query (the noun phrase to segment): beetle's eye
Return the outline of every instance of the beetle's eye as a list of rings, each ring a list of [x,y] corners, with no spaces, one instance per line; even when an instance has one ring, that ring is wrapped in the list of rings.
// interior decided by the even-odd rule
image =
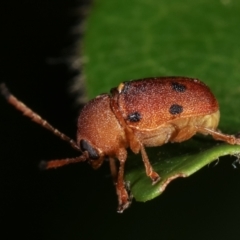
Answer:
[[[80,143],[80,147],[82,151],[82,152],[87,151],[89,155],[90,158],[93,159],[98,159],[99,157],[99,156],[96,149],[95,149],[85,140],[81,140]]]

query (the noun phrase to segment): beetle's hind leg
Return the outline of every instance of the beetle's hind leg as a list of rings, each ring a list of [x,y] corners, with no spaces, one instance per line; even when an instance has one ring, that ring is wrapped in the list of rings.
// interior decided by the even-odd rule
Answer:
[[[152,167],[144,147],[145,146],[141,145],[141,149],[140,147],[143,162],[144,162],[145,167],[147,176],[149,176],[151,178],[152,182],[153,185],[159,181],[160,180],[160,176],[154,171]]]
[[[230,135],[222,133],[219,131],[207,128],[201,127],[197,127],[197,132],[204,134],[209,134],[216,140],[218,140],[226,142],[233,145],[240,145],[240,138],[238,136],[239,134],[235,136],[234,135]]]

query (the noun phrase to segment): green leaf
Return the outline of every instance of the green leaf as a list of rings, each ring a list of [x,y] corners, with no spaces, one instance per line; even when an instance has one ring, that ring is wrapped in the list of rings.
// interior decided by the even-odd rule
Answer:
[[[240,131],[240,73],[239,69],[240,63],[240,31],[239,27],[240,17],[240,3],[236,0],[200,0],[196,1],[188,0],[160,0],[133,0],[129,1],[125,0],[120,1],[103,0],[95,1],[88,20],[83,45],[83,55],[86,60],[83,71],[87,81],[88,96],[92,98],[101,93],[108,92],[113,87],[117,86],[120,82],[139,78],[157,76],[185,76],[198,78],[205,82],[212,90],[220,103],[221,117],[220,128],[223,132],[231,134]],[[240,152],[240,147],[223,144],[219,146],[217,142],[205,137],[198,137],[186,142],[177,144],[170,144],[156,148],[147,149],[152,164],[155,170],[161,174],[162,180],[157,184],[151,187],[151,182],[146,176],[139,156],[135,155],[130,157],[126,169],[126,180],[130,181],[133,194],[138,201],[144,201],[154,198],[164,190],[168,182],[177,176],[188,176],[215,160],[224,155],[233,154],[237,156]],[[159,151],[161,156],[159,161]]]
[[[156,184],[152,186],[150,179],[146,175],[144,167],[136,167],[127,172],[126,176],[126,180],[130,182],[131,186],[131,191],[134,197],[139,201],[145,201],[150,200],[156,197],[162,193],[165,189],[168,184],[173,180],[179,177],[187,177],[194,173],[206,165],[217,159],[221,156],[230,154],[238,157],[240,152],[240,145],[233,145],[221,144],[223,145],[216,146],[196,154],[184,155],[184,154],[179,157],[175,157],[164,159],[164,162],[160,159],[155,161],[153,165],[154,169],[160,174],[161,180]]]

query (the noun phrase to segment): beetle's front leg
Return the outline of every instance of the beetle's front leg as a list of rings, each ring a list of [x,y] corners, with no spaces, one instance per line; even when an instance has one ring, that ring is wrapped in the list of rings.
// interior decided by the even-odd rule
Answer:
[[[129,184],[126,184],[124,180],[124,169],[125,163],[127,156],[127,151],[124,149],[122,149],[121,153],[120,151],[117,157],[118,157],[120,163],[118,173],[116,185],[116,190],[118,197],[118,208],[117,212],[120,213],[121,213],[127,208],[130,206],[132,198],[130,194],[130,197],[128,193],[129,191]]]

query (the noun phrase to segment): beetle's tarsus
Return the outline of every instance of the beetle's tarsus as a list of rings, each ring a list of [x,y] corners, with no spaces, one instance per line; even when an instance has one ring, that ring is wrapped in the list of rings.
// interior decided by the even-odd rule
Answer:
[[[130,183],[131,182],[127,181],[123,183],[125,187],[117,189],[118,201],[118,204],[119,202],[117,212],[120,213],[121,213],[130,206],[133,198],[133,196],[130,190]]]
[[[119,213],[123,213],[124,210],[128,208],[131,204],[132,200],[132,195],[127,201],[119,205],[117,211]]]
[[[154,185],[158,182],[159,182],[161,178],[160,177],[156,172],[151,172],[153,173],[149,176],[152,180],[152,185]]]

